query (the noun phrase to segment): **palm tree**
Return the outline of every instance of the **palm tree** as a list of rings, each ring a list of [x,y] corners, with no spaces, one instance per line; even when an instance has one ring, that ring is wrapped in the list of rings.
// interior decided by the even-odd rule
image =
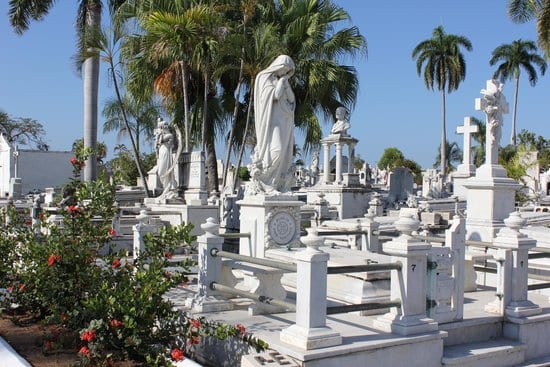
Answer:
[[[446,165],[448,171],[444,173],[446,174],[454,170],[455,170],[455,166],[451,163],[461,161],[463,157],[463,153],[462,151],[456,142],[449,143],[447,140],[446,145],[445,159],[447,160]],[[436,160],[434,164],[434,168],[441,164],[441,150],[438,146],[438,153],[436,157]]]
[[[546,61],[537,53],[538,49],[533,41],[526,41],[519,39],[509,44],[503,44],[497,47],[493,52],[490,61],[490,65],[493,66],[500,62],[492,78],[498,78],[502,81],[515,79],[515,88],[512,121],[511,144],[516,145],[516,118],[519,83],[520,74],[522,67],[527,73],[531,86],[535,86],[537,82],[538,78],[537,72],[534,66],[538,66],[542,75],[544,75],[546,68]]]
[[[127,93],[125,93],[122,103],[122,108],[119,102],[116,98],[110,98],[105,102],[102,113],[105,118],[103,126],[103,132],[106,133],[116,131],[119,137],[129,134],[123,119],[122,110],[123,107],[129,118],[130,131],[134,134],[137,154],[141,155],[140,141],[143,137],[147,141],[152,141],[154,129],[156,125],[156,118],[160,115],[159,108],[150,100],[143,103],[139,102]]]
[[[280,36],[285,48],[285,53],[294,59],[296,66],[296,73],[291,83],[296,97],[296,124],[305,134],[304,153],[317,148],[322,134],[318,115],[324,116],[325,121],[333,122],[333,113],[337,107],[344,106],[351,110],[356,100],[358,89],[358,81],[356,69],[352,66],[342,64],[344,59],[357,56],[367,56],[367,43],[357,27],[342,27],[339,22],[350,22],[350,15],[342,8],[327,0],[299,0],[287,1],[279,0],[274,13],[274,24],[279,24]]]
[[[83,106],[84,114],[83,118],[84,142],[84,148],[90,148],[92,152],[88,158],[84,170],[84,181],[93,181],[97,176],[97,160],[95,151],[97,143],[98,92],[99,70],[99,54],[90,48],[88,56],[83,63]],[[29,28],[30,20],[39,21],[47,15],[56,0],[9,0],[9,16],[11,25],[18,34],[22,34]],[[79,2],[76,25],[80,48],[79,55],[85,46],[83,41],[87,33],[97,31],[101,25],[102,0],[83,0]],[[125,0],[109,0],[109,7],[113,10],[120,6]]]
[[[466,64],[460,47],[462,47],[471,52],[472,48],[471,42],[466,38],[462,36],[450,34],[446,34],[442,26],[438,26],[434,30],[430,39],[423,41],[416,46],[412,52],[412,56],[416,61],[417,72],[420,77],[424,66],[424,81],[427,88],[433,90],[435,84],[441,93],[442,105],[442,132],[440,149],[441,161],[441,171],[443,174],[447,172],[446,164],[448,160],[446,156],[446,112],[445,101],[446,95],[445,88],[450,93],[458,88],[461,81],[465,80],[466,72]]]
[[[550,0],[508,0],[508,13],[514,22],[519,23],[524,23],[534,18],[536,19],[538,38],[538,42],[540,46],[544,51],[547,58],[550,58]]]
[[[119,111],[127,133],[131,143],[135,162],[137,168],[145,190],[146,196],[149,197],[149,192],[144,170],[140,160],[140,153],[129,121],[128,114],[126,110],[123,97],[119,85],[119,75],[117,75],[117,68],[120,64],[118,58],[120,42],[123,36],[121,32],[121,28],[112,28],[109,30],[96,30],[96,32],[88,33],[84,42],[86,45],[86,51],[81,55],[85,58],[89,57],[87,54],[91,49],[95,53],[99,53],[101,60],[107,63],[109,68],[109,75],[114,87]]]

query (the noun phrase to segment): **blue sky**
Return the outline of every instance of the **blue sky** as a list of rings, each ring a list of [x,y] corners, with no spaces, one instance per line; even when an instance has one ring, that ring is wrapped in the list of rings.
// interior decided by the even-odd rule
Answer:
[[[368,43],[368,56],[349,61],[357,68],[360,81],[360,90],[357,103],[351,115],[351,134],[360,140],[355,151],[372,164],[377,161],[386,147],[394,146],[402,150],[406,157],[416,161],[426,168],[433,164],[440,140],[440,93],[426,90],[422,79],[417,76],[411,53],[416,44],[429,37],[436,26],[443,25],[447,33],[459,34],[468,37],[473,45],[473,51],[465,53],[468,74],[458,90],[447,97],[447,138],[462,145],[462,137],[453,133],[466,115],[483,118],[482,114],[474,110],[474,101],[494,70],[488,63],[492,50],[499,45],[521,38],[536,40],[534,22],[518,25],[511,22],[506,15],[506,1],[480,1],[404,0],[398,1],[340,0],[335,1],[350,13],[353,25],[358,26]],[[7,1],[0,2],[0,108],[11,115],[34,118],[43,124],[52,150],[69,150],[73,141],[82,136],[82,82],[73,65],[71,58],[75,50],[74,25],[77,1],[58,1],[44,21],[31,24],[30,30],[22,36],[16,35],[9,26],[7,12]],[[519,131],[524,128],[550,138],[550,78],[547,72],[533,89],[523,77],[520,83],[517,123]],[[101,105],[113,92],[103,65],[100,83],[100,101]],[[104,137],[100,131],[104,119],[100,116],[98,138],[112,149],[117,142],[114,132]],[[510,136],[511,114],[505,116],[502,144],[508,143]],[[509,82],[505,87],[505,94],[511,106],[513,98],[513,85]],[[323,125],[325,133],[331,129],[328,123]]]

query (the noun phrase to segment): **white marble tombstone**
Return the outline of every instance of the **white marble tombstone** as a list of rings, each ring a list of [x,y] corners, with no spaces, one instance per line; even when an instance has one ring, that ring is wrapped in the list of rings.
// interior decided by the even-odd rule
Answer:
[[[466,223],[467,233],[467,239],[471,240],[492,241],[499,229],[504,227],[504,219],[514,210],[515,200],[515,193],[521,186],[518,182],[507,177],[505,169],[498,164],[498,149],[500,141],[504,114],[508,113],[508,106],[502,91],[504,86],[497,80],[488,80],[486,88],[481,91],[484,97],[476,99],[475,108],[486,113],[487,128],[486,139],[486,162],[476,170],[476,176],[465,181],[464,185],[467,189],[467,219]]]

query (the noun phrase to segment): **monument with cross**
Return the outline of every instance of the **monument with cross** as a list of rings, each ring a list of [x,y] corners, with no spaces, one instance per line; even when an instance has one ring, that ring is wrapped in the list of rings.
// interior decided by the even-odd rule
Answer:
[[[481,90],[482,97],[475,100],[475,109],[486,113],[486,162],[476,170],[476,176],[464,181],[464,186],[467,190],[467,208],[468,214],[466,223],[467,233],[467,239],[473,240],[492,241],[498,231],[504,227],[504,219],[508,217],[510,213],[514,211],[515,203],[515,193],[521,186],[517,181],[507,177],[505,169],[498,164],[498,149],[502,133],[503,115],[508,113],[508,104],[503,93],[503,84],[496,79],[487,80],[486,88]]]
[[[453,187],[453,194],[462,200],[466,200],[466,196],[467,190],[464,185],[466,180],[475,175],[475,166],[472,162],[471,145],[472,134],[479,131],[478,125],[473,121],[472,117],[468,116],[464,118],[464,124],[456,128],[456,133],[463,134],[463,158],[462,163],[458,166],[456,171],[452,173]]]

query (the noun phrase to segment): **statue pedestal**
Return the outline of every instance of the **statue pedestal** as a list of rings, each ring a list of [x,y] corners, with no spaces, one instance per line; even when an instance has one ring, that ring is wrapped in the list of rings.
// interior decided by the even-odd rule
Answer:
[[[468,240],[475,240],[492,242],[498,231],[504,227],[504,220],[514,211],[515,203],[515,192],[522,186],[514,180],[506,176],[506,172],[502,166],[496,165],[485,164],[477,169],[476,176],[465,181],[464,185],[467,189],[467,214],[466,227]]]
[[[468,189],[464,186],[472,176],[474,178],[476,170],[474,164],[460,164],[455,172],[452,173],[453,189],[453,195],[458,197],[461,200],[466,200],[467,198]]]
[[[298,246],[300,242],[300,207],[305,204],[292,196],[283,194],[271,195],[258,194],[244,197],[244,199],[237,202],[240,207],[240,233],[250,233],[250,238],[241,238],[240,243],[239,254],[263,258],[265,258],[265,249],[286,246]]]

